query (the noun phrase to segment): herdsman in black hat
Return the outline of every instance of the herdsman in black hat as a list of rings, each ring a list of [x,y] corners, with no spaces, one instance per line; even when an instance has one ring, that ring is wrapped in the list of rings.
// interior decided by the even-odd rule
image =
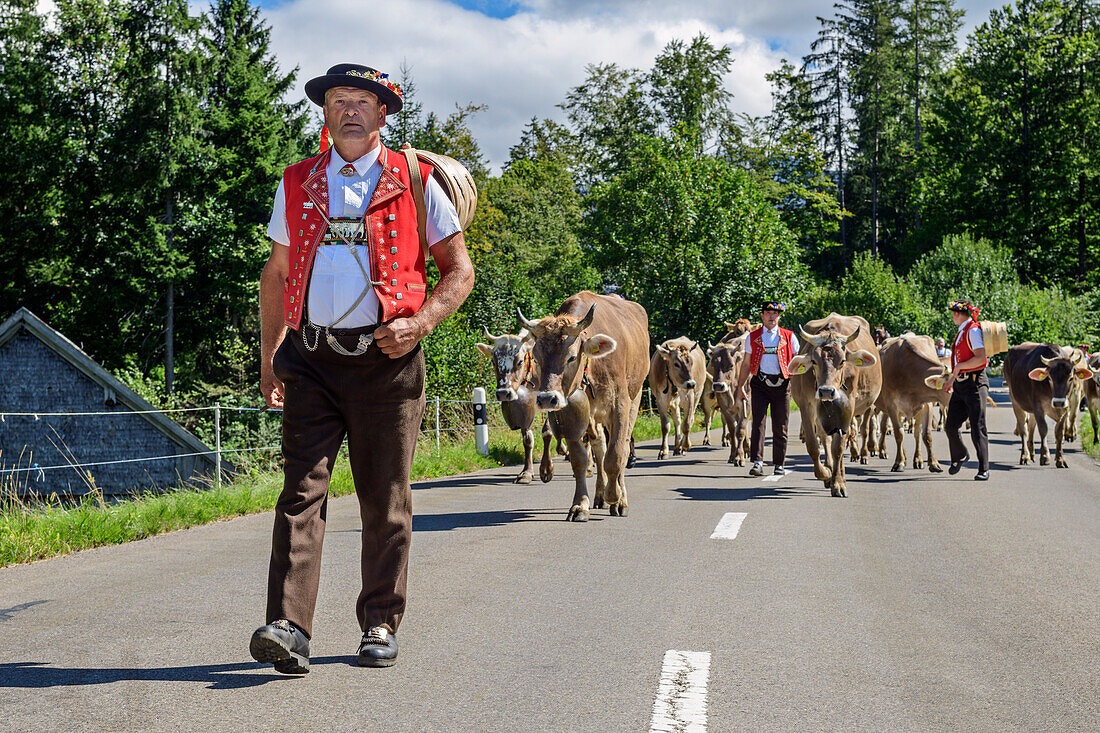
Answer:
[[[978,464],[975,480],[987,480],[989,476],[989,453],[985,411],[989,385],[987,370],[988,362],[981,326],[978,320],[979,310],[968,301],[956,300],[949,305],[957,330],[951,354],[952,367],[943,390],[951,393],[945,423],[945,430],[949,442],[951,462],[948,471],[952,475],[957,474],[970,457],[960,437],[960,427],[969,418],[972,438]]]
[[[771,409],[773,474],[780,475],[786,474],[785,462],[790,402],[790,382],[789,363],[799,351],[798,340],[791,331],[779,327],[779,319],[786,306],[777,301],[769,301],[762,306],[761,315],[762,325],[749,333],[745,342],[745,354],[739,375],[735,399],[746,399],[745,386],[751,376],[751,427],[750,450],[752,465],[749,472],[750,476],[763,476],[764,423]]]
[[[321,106],[334,147],[285,169],[267,231],[274,244],[261,278],[261,388],[268,407],[283,409],[284,488],[276,504],[265,624],[254,633],[250,646],[252,657],[290,675],[309,672],[309,643],[318,587],[330,472],[345,438],[362,520],[362,586],[355,607],[362,633],[357,662],[364,666],[391,666],[398,656],[396,633],[405,608],[411,521],[410,467],[424,407],[425,366],[420,341],[461,305],[471,291],[474,275],[455,208],[424,162],[411,171],[406,156],[380,145],[380,128],[402,107],[402,89],[374,68],[343,63],[305,84],[308,99]],[[441,275],[429,298],[427,293],[426,258],[431,254]],[[423,185],[423,201],[414,182],[418,172]]]

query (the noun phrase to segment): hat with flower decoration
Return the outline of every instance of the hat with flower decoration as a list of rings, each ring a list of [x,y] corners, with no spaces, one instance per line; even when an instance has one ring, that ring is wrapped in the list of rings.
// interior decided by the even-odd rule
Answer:
[[[313,78],[305,84],[305,91],[308,98],[317,105],[324,106],[326,90],[336,87],[352,87],[369,91],[377,96],[381,104],[385,104],[389,115],[399,112],[403,103],[403,90],[399,85],[389,80],[388,75],[370,67],[358,64],[342,63],[331,67],[325,75]]]
[[[768,311],[773,311],[781,313],[785,311],[785,305],[778,301],[769,301],[763,304],[761,308],[761,312]]]

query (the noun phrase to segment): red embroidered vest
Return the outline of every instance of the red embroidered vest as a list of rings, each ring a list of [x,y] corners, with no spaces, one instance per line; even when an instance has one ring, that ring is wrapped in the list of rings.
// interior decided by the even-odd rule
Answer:
[[[369,267],[375,291],[382,308],[381,322],[414,315],[427,298],[426,262],[419,241],[417,214],[405,157],[382,146],[379,155],[382,173],[364,215],[370,255],[363,265]],[[327,226],[321,212],[328,213],[328,185],[326,169],[332,151],[327,152],[287,167],[284,176],[287,227],[290,237],[290,270],[284,286],[284,322],[290,328],[299,329],[306,290],[318,244],[326,232]],[[434,168],[420,161],[422,180],[428,181]]]
[[[776,355],[779,362],[781,373],[784,378],[789,378],[789,363],[794,358],[792,340],[793,332],[779,327],[780,338]],[[764,352],[762,340],[764,328],[760,327],[753,331],[749,335],[752,351],[750,365],[750,371],[753,376],[758,373]]]
[[[956,336],[954,343],[952,354],[952,365],[953,367],[970,359],[975,355],[970,345],[968,336],[971,328],[977,326],[977,322],[970,320],[966,325]],[[980,372],[985,369],[988,364],[988,357],[980,367],[963,370],[963,373],[973,373]]]

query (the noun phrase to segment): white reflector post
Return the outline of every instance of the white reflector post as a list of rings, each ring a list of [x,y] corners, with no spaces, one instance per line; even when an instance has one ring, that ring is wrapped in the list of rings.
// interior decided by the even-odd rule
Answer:
[[[474,406],[475,436],[476,444],[478,450],[481,455],[486,456],[489,454],[486,394],[485,388],[479,387],[473,389],[472,401]]]

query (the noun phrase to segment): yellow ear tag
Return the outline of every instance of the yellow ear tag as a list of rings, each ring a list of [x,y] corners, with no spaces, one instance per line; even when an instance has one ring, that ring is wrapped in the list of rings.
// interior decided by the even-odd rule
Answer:
[[[857,366],[862,366],[863,364],[863,359],[861,358],[856,358],[853,363]]]
[[[797,368],[796,373],[800,375],[805,373],[807,371],[807,367],[804,365],[800,364]]]

